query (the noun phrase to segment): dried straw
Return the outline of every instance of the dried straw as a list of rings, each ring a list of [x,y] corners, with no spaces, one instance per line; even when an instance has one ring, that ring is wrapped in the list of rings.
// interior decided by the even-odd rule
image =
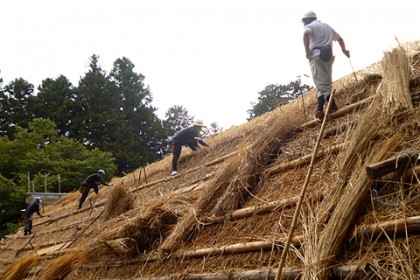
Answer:
[[[218,201],[212,212],[214,215],[219,216],[238,208],[245,202],[249,194],[255,192],[260,180],[261,174],[272,160],[273,156],[278,154],[283,143],[287,141],[300,126],[304,121],[300,113],[289,110],[291,108],[284,108],[284,111],[280,110],[272,114],[270,118],[266,120],[264,129],[257,134],[255,139],[252,139],[252,144],[247,148],[244,151],[238,166],[236,174],[230,182],[224,194]]]
[[[4,272],[3,277],[2,279],[7,280],[17,280],[24,279],[28,274],[31,269],[37,265],[39,258],[39,256],[35,255],[29,255],[18,259],[9,266]]]
[[[105,210],[103,216],[106,221],[111,218],[119,215],[126,212],[134,207],[134,197],[130,188],[125,187],[121,184],[113,188],[109,194],[109,198],[105,206]]]
[[[385,52],[382,62],[383,74],[383,80],[378,89],[378,93],[382,96],[382,104],[383,112],[387,115],[392,115],[399,112],[407,110],[407,109],[412,110],[413,106],[409,90],[410,76],[409,59],[404,48],[400,46],[389,52]]]
[[[144,214],[141,214],[136,217],[127,219],[123,225],[119,224],[115,227],[111,227],[106,231],[98,236],[98,246],[93,247],[88,254],[91,255],[106,255],[110,248],[110,244],[123,240],[134,240],[135,244],[134,250],[128,249],[125,253],[132,254],[139,253],[153,249],[159,246],[162,241],[168,234],[172,227],[178,220],[178,214],[167,208],[164,208],[158,204],[146,209]],[[128,243],[132,244],[131,241]]]
[[[168,253],[172,252],[179,248],[184,241],[191,235],[197,225],[198,219],[202,217],[204,213],[212,209],[215,204],[216,199],[222,195],[232,175],[236,173],[239,164],[240,154],[236,154],[228,161],[222,171],[216,175],[213,179],[207,182],[206,192],[198,198],[194,206],[181,220],[176,226],[173,232],[165,239],[160,248],[163,252]]]
[[[39,279],[44,280],[56,280],[63,279],[67,274],[71,272],[73,268],[82,258],[84,253],[81,251],[74,251],[66,254],[50,261],[47,265],[44,265],[46,268],[42,274]]]
[[[393,92],[394,88],[388,87],[387,91],[383,91],[376,97],[371,105],[361,117],[361,121],[355,130],[350,136],[348,148],[345,153],[342,167],[340,171],[342,179],[347,181],[347,185],[339,186],[331,193],[331,199],[327,198],[323,201],[331,201],[326,206],[327,212],[334,209],[328,222],[318,240],[318,236],[313,236],[314,252],[308,252],[308,258],[312,258],[313,270],[309,271],[304,275],[302,279],[312,279],[316,277],[325,278],[335,256],[348,236],[349,231],[356,216],[360,210],[360,206],[369,196],[370,187],[374,183],[367,176],[364,165],[368,163],[372,163],[381,161],[388,157],[399,148],[405,135],[403,129],[388,138],[383,139],[379,133],[387,127],[398,127],[399,124],[391,123],[389,114],[409,108],[409,103],[405,102],[405,92]],[[405,61],[405,57],[400,50],[391,55],[391,59],[396,56]],[[392,73],[391,67],[389,59],[385,59],[383,66]],[[384,74],[385,79],[395,78],[394,75]],[[385,80],[383,84],[391,85]],[[404,84],[404,79],[398,84]],[[388,98],[383,94],[387,94]],[[385,98],[386,102],[382,102]]]

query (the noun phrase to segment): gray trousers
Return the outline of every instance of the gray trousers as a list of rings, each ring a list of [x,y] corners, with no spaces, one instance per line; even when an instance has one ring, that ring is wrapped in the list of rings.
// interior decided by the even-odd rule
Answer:
[[[316,93],[317,100],[321,96],[327,97],[331,94],[332,90],[332,68],[334,57],[328,62],[321,60],[319,56],[315,56],[311,58],[310,57],[309,61],[312,77],[317,90]]]

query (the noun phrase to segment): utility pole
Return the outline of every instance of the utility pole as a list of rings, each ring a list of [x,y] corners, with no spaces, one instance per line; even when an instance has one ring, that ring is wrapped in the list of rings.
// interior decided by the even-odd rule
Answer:
[[[60,179],[60,174],[57,175],[58,181],[58,192],[61,193],[61,188],[60,183],[61,177]]]
[[[28,172],[28,178],[27,176],[28,182],[28,195],[30,192],[30,172]]]
[[[44,173],[44,192],[47,193],[47,173]]]

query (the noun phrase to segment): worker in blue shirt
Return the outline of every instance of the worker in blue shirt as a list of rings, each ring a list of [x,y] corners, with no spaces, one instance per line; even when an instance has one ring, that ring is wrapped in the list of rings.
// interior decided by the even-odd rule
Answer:
[[[45,217],[40,213],[40,206],[42,202],[42,201],[40,197],[35,197],[34,202],[32,203],[26,208],[25,217],[24,235],[31,234],[32,228],[33,227],[32,224],[33,216],[35,212],[41,217]]]

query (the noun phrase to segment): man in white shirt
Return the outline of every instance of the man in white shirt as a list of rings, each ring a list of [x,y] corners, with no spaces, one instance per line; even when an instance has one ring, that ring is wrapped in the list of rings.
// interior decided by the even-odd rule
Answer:
[[[304,32],[303,39],[306,56],[309,61],[310,66],[313,79],[317,90],[316,95],[318,101],[317,110],[315,117],[318,121],[322,121],[324,116],[323,108],[326,100],[328,101],[332,91],[332,66],[334,59],[332,51],[333,43],[336,40],[339,44],[343,53],[349,58],[351,53],[347,50],[343,39],[332,27],[325,23],[320,22],[314,12],[310,11],[304,14],[302,21],[304,24]],[[331,112],[336,112],[338,108],[334,100],[332,99]]]

